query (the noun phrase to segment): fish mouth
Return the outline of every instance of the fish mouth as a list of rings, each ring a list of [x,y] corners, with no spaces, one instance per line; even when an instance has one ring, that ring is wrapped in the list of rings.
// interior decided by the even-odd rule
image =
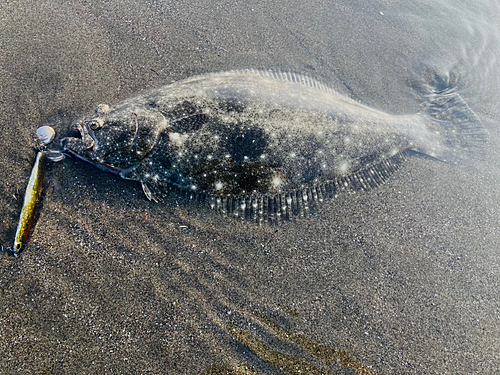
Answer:
[[[65,138],[77,138],[82,139],[82,134],[80,130],[79,131],[78,126],[74,125],[76,126],[72,126],[67,134],[67,137]]]
[[[91,152],[95,151],[97,145],[97,141],[94,136],[91,132],[87,127],[85,123],[81,122],[71,127],[71,128],[67,137],[61,139],[60,143],[63,150],[69,152],[74,153],[78,153],[78,151],[84,151]]]
[[[71,127],[67,137],[62,138],[60,141],[62,152],[69,154],[91,164],[104,171],[118,175],[122,172],[121,168],[111,166],[98,161],[99,160],[94,153],[97,142],[93,136],[87,131],[83,122]]]

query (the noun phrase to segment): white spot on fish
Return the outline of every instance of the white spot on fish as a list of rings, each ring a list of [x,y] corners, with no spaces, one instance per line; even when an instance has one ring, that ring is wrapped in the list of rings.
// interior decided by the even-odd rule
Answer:
[[[183,135],[179,133],[169,133],[169,140],[174,144],[177,146],[182,146],[182,144],[186,141],[187,137],[187,135]]]
[[[279,187],[283,184],[284,181],[277,175],[275,175],[272,180],[272,185],[275,189]]]
[[[219,182],[215,183],[215,188],[216,190],[220,190],[224,187],[223,186],[222,182]]]

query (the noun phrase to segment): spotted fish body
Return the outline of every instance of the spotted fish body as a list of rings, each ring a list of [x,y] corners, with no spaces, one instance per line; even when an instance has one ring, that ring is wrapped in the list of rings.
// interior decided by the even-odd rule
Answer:
[[[62,144],[66,150],[85,160],[128,179],[140,181],[148,198],[155,199],[155,186],[164,183],[198,195],[213,197],[213,201],[227,211],[255,212],[270,211],[278,215],[301,211],[312,201],[317,201],[340,192],[368,189],[381,183],[396,169],[410,152],[418,152],[449,162],[455,162],[483,144],[486,138],[480,121],[458,94],[449,89],[430,94],[425,113],[407,116],[395,116],[368,107],[338,94],[334,90],[307,76],[267,71],[235,71],[192,77],[126,100],[112,107],[100,105],[94,114],[73,125],[81,132],[81,137],[63,139]]]

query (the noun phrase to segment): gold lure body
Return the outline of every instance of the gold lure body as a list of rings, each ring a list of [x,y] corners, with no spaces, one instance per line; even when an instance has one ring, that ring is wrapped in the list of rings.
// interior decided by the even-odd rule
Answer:
[[[36,158],[25,193],[23,205],[15,237],[13,249],[13,253],[16,257],[21,250],[28,236],[30,228],[35,212],[36,207],[42,191],[42,186],[44,173],[45,153],[40,151],[37,154]]]

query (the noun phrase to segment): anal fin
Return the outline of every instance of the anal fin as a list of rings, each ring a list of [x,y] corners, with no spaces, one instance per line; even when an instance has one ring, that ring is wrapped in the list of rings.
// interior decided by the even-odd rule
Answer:
[[[230,197],[224,198],[209,196],[208,201],[211,208],[224,216],[238,218],[243,221],[258,223],[275,223],[313,216],[318,212],[325,201],[332,200],[341,195],[352,194],[373,189],[385,183],[404,163],[408,156],[412,156],[414,152],[407,150],[403,150],[392,156],[366,166],[345,176],[315,184],[311,186],[284,192],[271,194],[257,194],[244,197]]]

